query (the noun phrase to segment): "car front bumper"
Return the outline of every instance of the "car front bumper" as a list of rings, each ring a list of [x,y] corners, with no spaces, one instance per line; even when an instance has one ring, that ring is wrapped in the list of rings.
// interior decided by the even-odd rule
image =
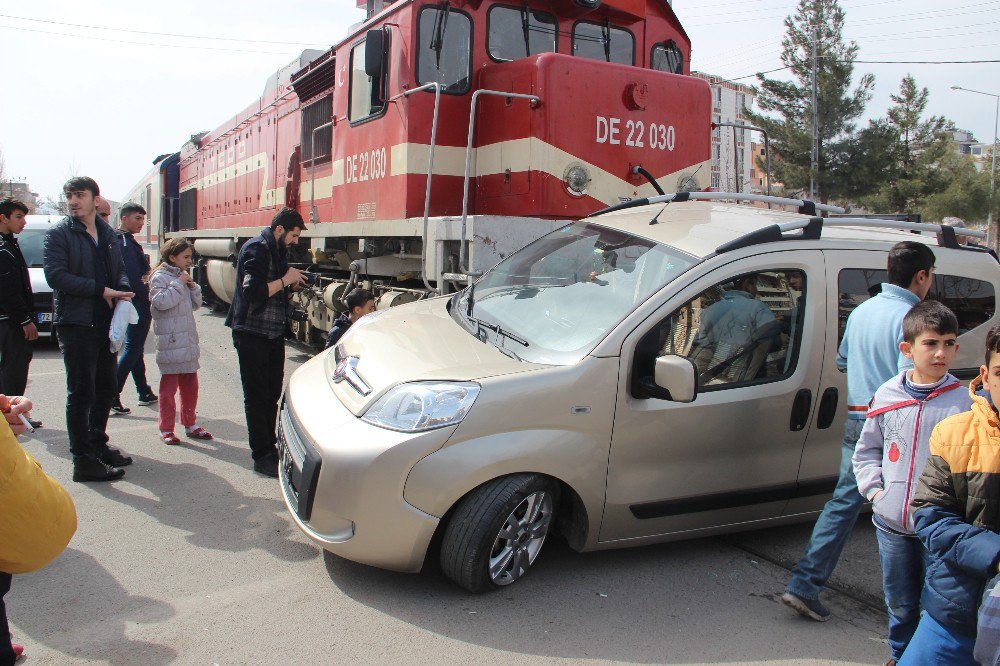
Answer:
[[[377,567],[407,572],[419,572],[439,519],[408,504],[402,495],[408,473],[417,462],[443,445],[455,428],[447,428],[421,433],[401,433],[370,425],[353,414],[341,402],[332,391],[321,354],[294,373],[289,383],[279,415],[279,480],[286,505],[299,528],[318,545],[341,557]]]

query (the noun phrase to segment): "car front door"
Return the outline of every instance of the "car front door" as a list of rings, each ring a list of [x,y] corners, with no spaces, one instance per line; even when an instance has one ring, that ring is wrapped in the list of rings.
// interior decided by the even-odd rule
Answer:
[[[813,414],[824,348],[826,279],[820,251],[782,251],[746,257],[713,270],[667,299],[658,311],[631,334],[623,346],[601,541],[637,538],[736,524],[780,516],[786,503],[796,495],[800,459]],[[649,396],[642,388],[642,379],[650,377],[656,357],[671,354],[686,356],[697,366],[698,396],[689,405]]]

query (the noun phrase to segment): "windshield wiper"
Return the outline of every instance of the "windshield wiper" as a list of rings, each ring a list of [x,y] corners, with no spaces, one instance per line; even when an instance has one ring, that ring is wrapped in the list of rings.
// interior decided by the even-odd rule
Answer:
[[[611,28],[610,19],[607,19],[605,23],[602,27],[602,34],[604,45],[604,49],[606,61],[610,63],[611,61]]]
[[[473,311],[474,303],[474,290],[475,284],[470,284],[468,288],[467,313],[466,314],[467,318],[471,320]]]
[[[529,13],[527,0],[521,9],[521,16],[522,30],[525,49],[525,57],[531,56],[530,46],[529,29]]]
[[[523,339],[495,324],[491,324],[480,320],[473,320],[480,326],[492,331],[496,334],[512,340],[520,344],[524,347],[528,347],[529,343]]]
[[[449,15],[451,10],[449,0],[445,0],[441,4],[438,14],[435,20],[432,39],[429,45],[430,49],[436,53],[436,67],[440,72],[441,62],[441,58]]]

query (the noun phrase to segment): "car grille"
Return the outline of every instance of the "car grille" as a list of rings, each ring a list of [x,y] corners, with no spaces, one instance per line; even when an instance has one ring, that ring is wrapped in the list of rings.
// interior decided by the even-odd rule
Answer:
[[[284,403],[279,411],[278,439],[283,490],[290,503],[301,520],[308,521],[311,515],[315,489],[321,465],[321,458],[317,451],[308,443],[289,408]]]

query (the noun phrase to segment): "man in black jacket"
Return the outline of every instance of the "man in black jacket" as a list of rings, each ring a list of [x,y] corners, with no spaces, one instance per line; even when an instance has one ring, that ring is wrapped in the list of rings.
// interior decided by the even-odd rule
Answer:
[[[28,268],[15,236],[22,232],[26,224],[27,206],[17,199],[7,198],[0,201],[0,294],[0,393],[15,396],[24,394],[27,383],[29,367],[33,355],[32,342],[38,338],[32,290]],[[33,427],[38,427],[39,422],[33,422]]]
[[[89,177],[75,177],[66,182],[63,188],[71,213],[47,232],[44,246],[44,270],[47,281],[53,290],[54,308],[53,324],[56,329],[67,375],[67,428],[74,461],[74,481],[109,481],[124,477],[124,466],[131,464],[132,459],[109,447],[106,429],[111,404],[117,394],[116,359],[110,348],[109,333],[115,300],[130,300],[133,296],[114,231],[96,212],[95,198],[100,195],[97,183]]]
[[[124,346],[118,359],[117,372],[118,393],[112,407],[112,412],[118,414],[128,414],[131,410],[122,405],[120,395],[130,373],[135,384],[139,405],[150,405],[158,400],[147,380],[144,359],[144,348],[151,324],[148,278],[150,267],[149,257],[133,236],[144,227],[147,213],[141,205],[129,202],[123,205],[119,211],[120,223],[118,242],[129,281],[135,294],[132,302],[139,314],[139,322],[128,326]]]
[[[233,341],[237,351],[243,390],[249,441],[256,472],[277,478],[276,426],[278,403],[283,387],[284,355],[284,339],[288,324],[288,295],[285,289],[298,289],[305,282],[301,270],[288,266],[287,248],[298,243],[300,234],[306,227],[304,220],[296,210],[284,208],[273,217],[271,226],[242,246],[237,263],[236,286],[232,304],[225,323],[233,329]]]

